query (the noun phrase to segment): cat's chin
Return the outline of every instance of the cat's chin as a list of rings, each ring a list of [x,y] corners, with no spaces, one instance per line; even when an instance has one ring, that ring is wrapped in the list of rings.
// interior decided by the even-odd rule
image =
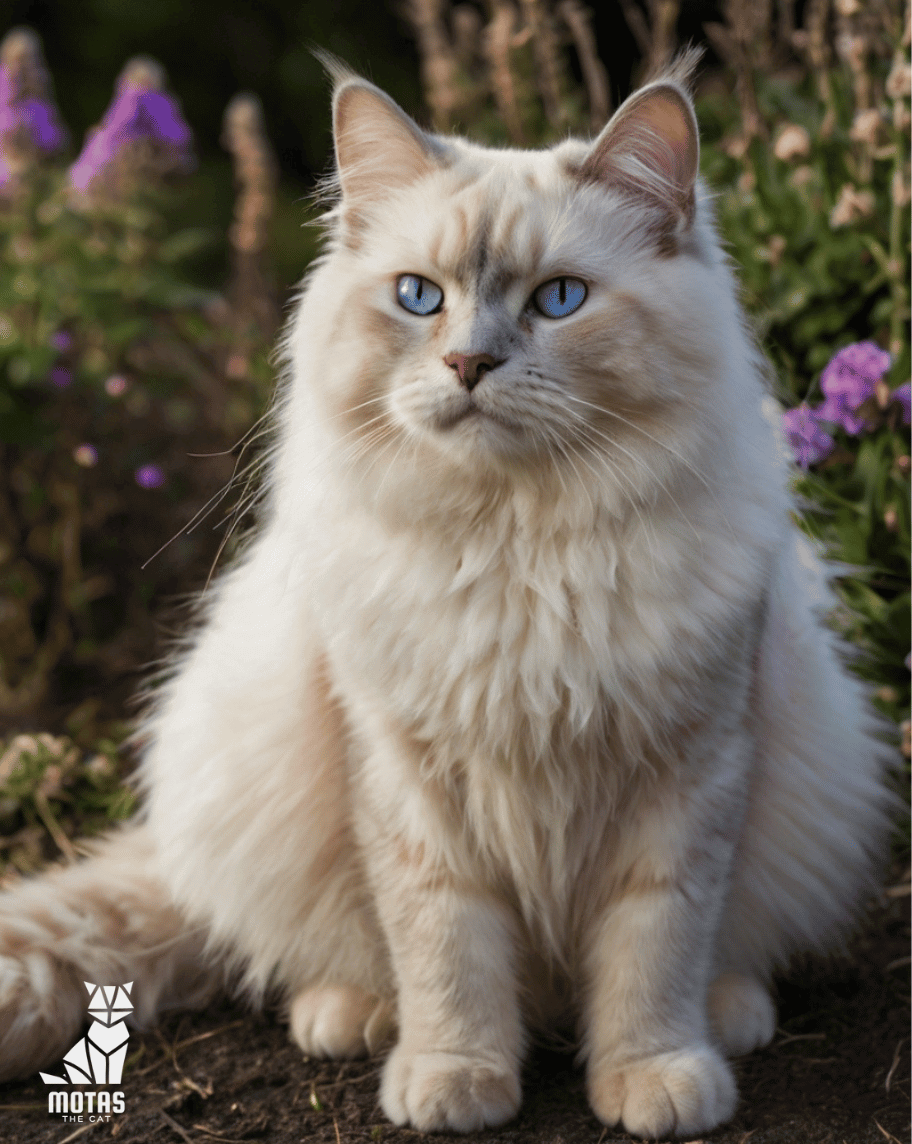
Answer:
[[[479,454],[501,459],[515,461],[530,453],[531,447],[528,432],[520,422],[470,399],[455,407],[449,405],[436,411],[424,428],[431,433],[437,445],[447,452],[477,460]]]

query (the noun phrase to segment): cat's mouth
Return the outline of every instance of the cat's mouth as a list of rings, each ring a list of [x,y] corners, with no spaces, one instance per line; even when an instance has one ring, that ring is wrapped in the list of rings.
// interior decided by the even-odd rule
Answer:
[[[517,431],[520,427],[498,413],[486,407],[481,406],[473,396],[469,395],[455,408],[451,406],[439,411],[435,419],[437,428],[442,431],[449,431],[460,425],[470,423],[474,421],[487,421],[512,431]]]

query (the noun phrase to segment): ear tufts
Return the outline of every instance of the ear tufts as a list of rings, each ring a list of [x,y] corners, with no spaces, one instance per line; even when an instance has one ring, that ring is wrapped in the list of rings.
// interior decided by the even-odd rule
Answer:
[[[311,52],[319,62],[332,80],[334,89],[351,80],[360,78],[356,72],[343,60],[334,54],[322,48],[312,48]]]

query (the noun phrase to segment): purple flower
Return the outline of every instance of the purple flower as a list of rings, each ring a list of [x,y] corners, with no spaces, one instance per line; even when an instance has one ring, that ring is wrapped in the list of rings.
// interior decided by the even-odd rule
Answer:
[[[60,389],[67,388],[71,383],[73,379],[72,371],[66,367],[62,366],[54,366],[50,372],[50,376],[52,383],[55,387]]]
[[[832,451],[834,444],[833,438],[822,429],[818,423],[819,411],[812,410],[807,405],[803,404],[798,407],[783,414],[782,422],[788,443],[798,464],[805,469],[825,458]]]
[[[20,28],[10,31],[0,44],[0,158],[0,185],[10,184],[29,164],[30,157],[36,152],[47,155],[60,149],[67,142],[68,134],[60,119],[52,97],[50,80],[44,63],[40,40],[30,29]]]
[[[73,343],[73,339],[71,334],[64,330],[60,330],[52,334],[49,340],[50,346],[55,350],[62,353],[70,349]]]
[[[194,164],[191,148],[192,132],[182,117],[178,101],[164,90],[164,72],[154,61],[138,58],[127,65],[118,81],[114,100],[105,114],[99,127],[89,134],[80,155],[70,171],[70,182],[77,191],[84,191],[111,164],[126,145],[144,140],[156,145],[162,155],[162,166],[168,169],[190,170]]]
[[[894,390],[891,395],[891,400],[900,404],[902,408],[902,418],[904,424],[909,425],[912,418],[912,409],[909,408],[912,401],[910,397],[910,387],[912,387],[912,382],[908,381]]]
[[[135,471],[135,480],[141,487],[149,489],[161,487],[165,481],[165,475],[162,469],[159,465],[153,463],[142,466]]]
[[[821,376],[821,387],[826,398],[815,414],[819,419],[841,425],[849,435],[857,435],[865,426],[864,418],[856,416],[856,412],[862,404],[874,396],[876,384],[891,365],[891,356],[870,340],[848,345],[836,354],[825,368]]]
[[[50,101],[35,99],[16,99],[13,84],[5,69],[0,65],[0,135],[6,136],[22,128],[34,147],[46,154],[54,153],[66,143],[67,133],[60,122],[56,109]]]

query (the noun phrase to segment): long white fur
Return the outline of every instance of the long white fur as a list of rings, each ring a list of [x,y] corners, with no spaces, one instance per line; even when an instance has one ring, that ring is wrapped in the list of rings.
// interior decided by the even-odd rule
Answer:
[[[823,947],[842,934],[869,887],[884,823],[884,759],[860,684],[847,673],[823,620],[833,601],[824,570],[790,520],[789,474],[767,413],[762,365],[745,327],[702,186],[672,185],[676,161],[654,147],[642,200],[629,193],[639,160],[606,134],[607,176],[585,178],[590,146],[571,140],[547,152],[500,152],[455,140],[429,140],[371,85],[342,77],[336,100],[342,198],[333,214],[327,252],[308,277],[284,343],[286,374],[263,524],[244,555],[209,594],[202,620],[146,724],[145,824],[110,842],[112,857],[12,892],[0,908],[0,1005],[19,1022],[0,1046],[2,1074],[52,1058],[49,1021],[28,1023],[72,977],[98,979],[98,945],[120,946],[116,963],[147,1013],[174,974],[175,941],[193,962],[203,932],[213,967],[235,967],[255,994],[276,985],[288,996],[293,1033],[307,1050],[347,1055],[375,1047],[395,1017],[401,1033],[385,1070],[382,1099],[389,1116],[422,1129],[483,1127],[515,1113],[527,1028],[576,1019],[595,1112],[644,1135],[705,1131],[732,1113],[736,1090],[722,1052],[744,1052],[770,1038],[775,1014],[763,985],[794,950]],[[98,904],[118,878],[141,886],[151,868],[158,886],[132,946]],[[550,323],[525,309],[535,285],[564,273],[586,280],[590,295],[576,316]],[[472,392],[483,414],[459,421],[466,399],[442,353],[483,351],[505,361]],[[409,316],[395,303],[395,278],[418,273],[443,286],[447,306],[439,319]],[[30,911],[43,934],[70,925],[63,897],[83,894],[90,923],[60,954],[9,919]],[[151,906],[156,895],[186,920],[183,945]],[[663,82],[675,105],[688,100],[678,75]],[[173,961],[155,961],[163,939]]]

